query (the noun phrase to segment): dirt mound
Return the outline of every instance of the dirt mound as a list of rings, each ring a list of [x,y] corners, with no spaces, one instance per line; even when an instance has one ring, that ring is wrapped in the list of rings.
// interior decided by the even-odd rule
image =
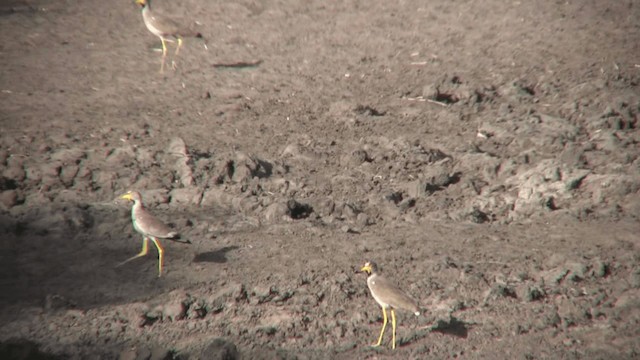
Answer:
[[[159,75],[158,41],[145,27],[136,4],[41,1],[0,4],[0,64],[2,68],[0,100],[0,358],[234,359],[239,358],[322,359],[460,357],[503,358],[635,358],[640,352],[638,330],[640,181],[638,44],[640,7],[634,3],[427,2],[250,2],[228,3],[154,1],[154,8],[188,21],[205,39],[186,39],[174,69]],[[367,260],[376,260],[426,311],[417,318],[399,311],[398,350],[371,347],[383,317],[358,270]],[[140,237],[133,229],[127,203],[117,198],[127,190],[140,190],[147,208],[193,244],[166,243],[166,274],[157,279],[155,252],[116,269],[116,265],[139,251]]]

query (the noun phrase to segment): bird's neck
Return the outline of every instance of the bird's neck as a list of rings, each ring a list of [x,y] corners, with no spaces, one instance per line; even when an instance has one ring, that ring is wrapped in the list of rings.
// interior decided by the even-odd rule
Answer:
[[[135,212],[143,208],[144,207],[141,202],[137,201],[134,201],[134,204],[132,208],[132,212]]]

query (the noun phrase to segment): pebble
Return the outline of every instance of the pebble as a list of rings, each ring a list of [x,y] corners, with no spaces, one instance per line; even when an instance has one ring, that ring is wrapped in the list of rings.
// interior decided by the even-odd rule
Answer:
[[[6,190],[0,193],[0,205],[6,209],[10,209],[11,208],[18,204],[18,192],[15,190]]]

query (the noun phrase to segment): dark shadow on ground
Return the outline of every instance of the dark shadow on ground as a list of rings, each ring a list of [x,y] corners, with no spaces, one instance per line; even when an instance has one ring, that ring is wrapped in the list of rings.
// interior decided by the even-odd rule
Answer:
[[[187,268],[193,256],[188,245],[167,241],[161,242],[166,249],[163,276],[158,278],[156,246],[150,245],[148,255],[119,267],[115,266],[141,251],[142,240],[132,227],[128,208],[99,209],[89,206],[67,206],[48,206],[28,211],[16,217],[0,216],[0,307],[9,310],[0,312],[0,320],[7,320],[17,316],[19,312],[14,310],[31,306],[42,307],[51,310],[74,308],[87,309],[108,304],[114,305],[146,300],[183,284],[188,273],[179,270]],[[236,248],[229,247],[201,255],[205,261],[226,262],[225,253]]]
[[[13,360],[54,360],[63,359],[63,357],[45,353],[39,350],[39,345],[29,340],[23,339],[18,339],[0,343],[0,359]]]
[[[205,252],[198,254],[194,257],[193,262],[199,263],[202,262],[225,263],[229,260],[226,257],[226,253],[239,248],[238,246],[228,246],[221,248],[214,251]]]
[[[448,322],[443,320],[438,320],[436,324],[432,327],[432,331],[441,333],[445,335],[451,335],[462,338],[467,338],[468,334],[468,326],[462,321],[454,317],[451,317]]]

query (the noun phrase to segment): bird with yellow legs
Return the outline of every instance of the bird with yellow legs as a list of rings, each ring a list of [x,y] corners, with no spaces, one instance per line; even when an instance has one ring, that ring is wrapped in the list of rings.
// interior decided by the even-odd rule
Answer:
[[[413,312],[416,316],[420,315],[420,310],[417,301],[412,298],[386,277],[381,274],[376,263],[371,261],[367,263],[359,270],[368,274],[367,280],[367,284],[371,294],[377,303],[382,307],[383,317],[383,325],[377,343],[373,344],[374,347],[380,346],[382,342],[384,334],[388,322],[387,311],[388,309],[391,315],[392,331],[392,349],[396,349],[396,318],[395,309],[407,310]]]
[[[189,240],[180,240],[178,232],[174,231],[153,215],[144,207],[140,193],[134,191],[130,191],[119,197],[134,203],[131,210],[131,217],[134,229],[143,236],[143,241],[142,250],[136,255],[120,263],[116,266],[122,266],[130,261],[138,258],[147,255],[148,251],[148,245],[150,239],[157,248],[158,254],[158,278],[162,275],[164,256],[164,250],[158,239],[168,239],[179,242],[190,244]]]
[[[163,73],[167,51],[166,42],[170,42],[177,41],[177,45],[172,66],[175,70],[175,57],[176,59],[183,42],[183,38],[188,37],[195,37],[202,38],[201,34],[182,25],[176,20],[164,14],[157,13],[151,9],[151,0],[136,0],[135,2],[142,7],[142,15],[144,23],[147,28],[151,33],[160,38],[162,45],[162,59],[160,72]]]

